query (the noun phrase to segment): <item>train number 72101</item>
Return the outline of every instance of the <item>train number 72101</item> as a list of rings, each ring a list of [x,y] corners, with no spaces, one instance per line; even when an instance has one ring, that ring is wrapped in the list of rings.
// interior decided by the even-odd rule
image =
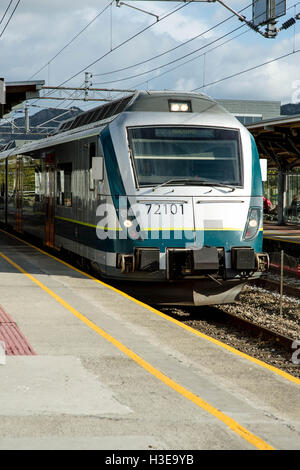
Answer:
[[[151,213],[151,214],[158,215],[183,215],[184,213],[184,204],[166,203],[161,204],[157,203],[146,203],[147,211],[147,215]]]

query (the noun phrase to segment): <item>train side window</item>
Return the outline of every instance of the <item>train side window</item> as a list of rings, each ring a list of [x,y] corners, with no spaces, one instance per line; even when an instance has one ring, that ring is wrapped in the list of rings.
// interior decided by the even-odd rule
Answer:
[[[37,165],[35,168],[35,202],[40,202],[42,201],[43,189],[43,176],[42,169],[41,165]]]
[[[63,164],[59,164],[57,168],[57,205],[68,207],[72,207],[72,163],[65,163]]]
[[[94,142],[90,142],[89,147],[89,188],[92,192],[95,188],[95,183],[93,178],[92,165],[93,158],[96,156],[96,143]]]

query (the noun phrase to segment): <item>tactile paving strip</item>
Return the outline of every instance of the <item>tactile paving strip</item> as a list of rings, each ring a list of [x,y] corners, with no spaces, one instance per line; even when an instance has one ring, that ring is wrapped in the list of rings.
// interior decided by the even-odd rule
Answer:
[[[32,347],[28,342],[23,334],[20,330],[17,325],[12,319],[5,311],[0,304],[0,340],[4,342],[6,351],[6,355],[36,355],[36,354]]]

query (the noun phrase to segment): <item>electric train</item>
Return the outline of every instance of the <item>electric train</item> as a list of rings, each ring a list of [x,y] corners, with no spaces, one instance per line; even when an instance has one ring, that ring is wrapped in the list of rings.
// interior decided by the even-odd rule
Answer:
[[[263,194],[259,157],[253,137],[241,123],[214,100],[204,94],[166,91],[146,92],[135,93],[90,110],[62,123],[55,134],[0,153],[0,222],[17,231],[36,237],[49,247],[76,255],[80,260],[87,260],[106,280],[122,281],[140,291],[147,300],[162,304],[201,305],[234,302],[244,283],[256,278],[268,268],[268,255],[262,252],[262,234]]]

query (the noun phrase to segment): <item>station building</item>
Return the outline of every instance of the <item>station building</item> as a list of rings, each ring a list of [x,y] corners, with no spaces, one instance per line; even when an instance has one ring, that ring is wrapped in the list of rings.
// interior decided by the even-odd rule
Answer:
[[[219,99],[215,100],[230,112],[235,115],[240,122],[245,125],[254,136],[261,159],[267,159],[268,165],[268,178],[264,185],[264,191],[265,195],[272,203],[274,207],[274,211],[270,216],[271,220],[276,220],[279,225],[283,225],[287,223],[300,224],[300,115],[281,116],[280,112],[281,102],[277,101],[241,100]]]
[[[277,208],[274,211],[274,217],[277,221],[278,225],[283,225],[287,223],[300,224],[300,115],[293,115],[277,117],[272,119],[265,119],[249,125],[247,127],[254,136],[258,149],[261,158],[267,159],[268,163],[268,178],[264,185],[264,191],[265,195],[273,204]]]
[[[235,115],[240,122],[246,126],[258,121],[280,117],[280,113],[281,101],[271,101],[249,100],[241,100],[219,99],[215,100],[220,104],[226,109],[230,112]]]

